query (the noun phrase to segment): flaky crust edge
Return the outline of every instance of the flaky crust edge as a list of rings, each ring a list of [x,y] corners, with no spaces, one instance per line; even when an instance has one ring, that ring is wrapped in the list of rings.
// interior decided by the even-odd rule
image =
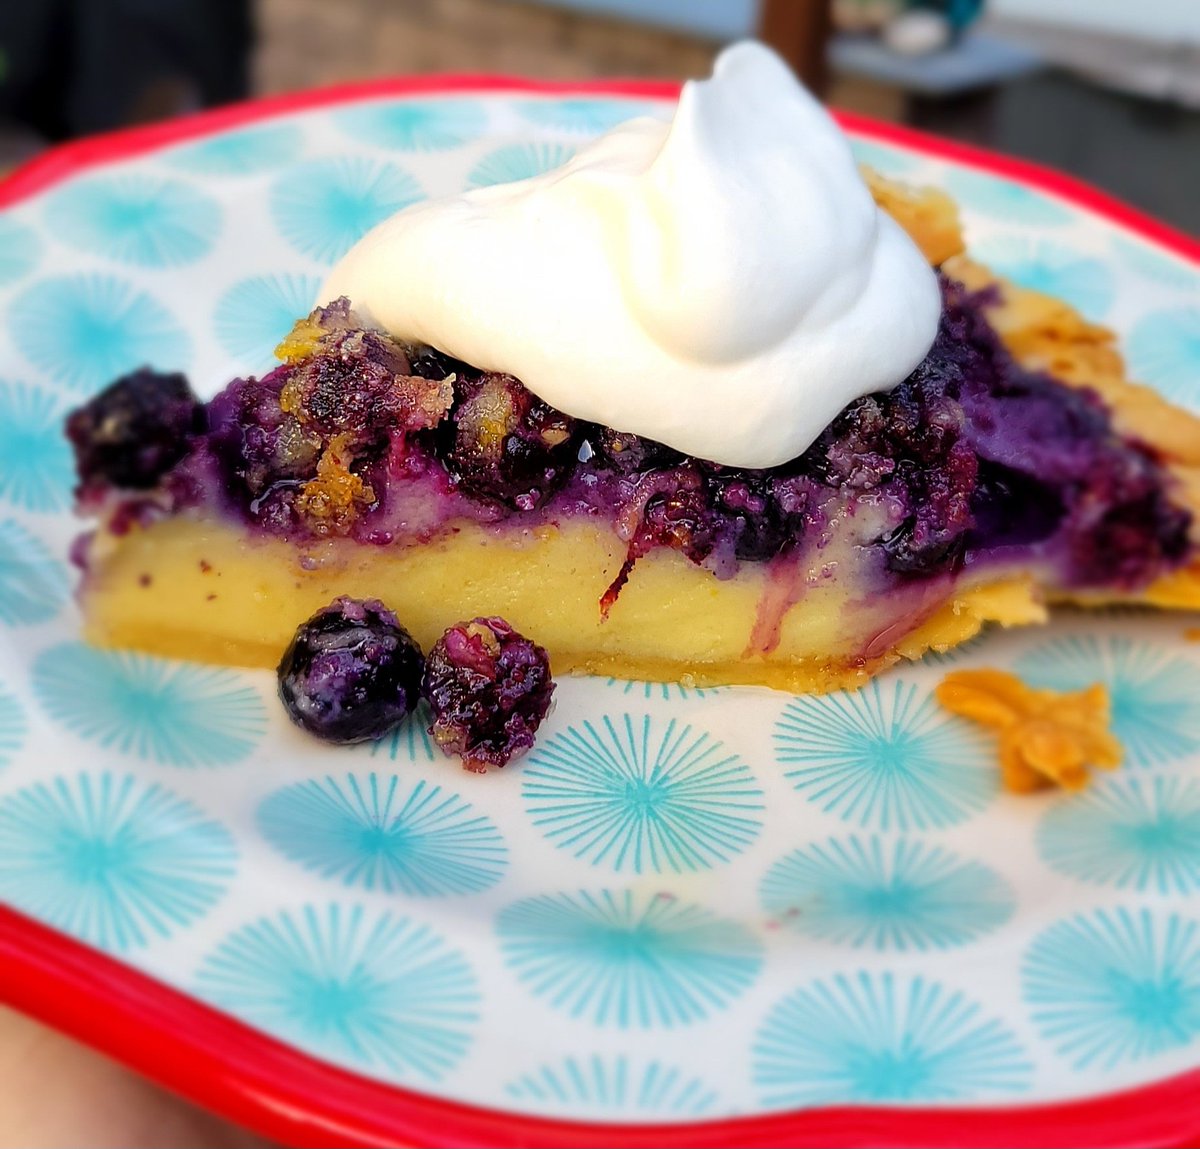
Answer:
[[[1146,446],[1159,458],[1174,479],[1173,498],[1192,512],[1191,536],[1198,551],[1187,564],[1138,592],[1093,592],[1057,595],[1058,600],[1090,605],[1120,602],[1190,610],[1200,609],[1200,418],[1173,404],[1152,388],[1130,380],[1114,331],[1089,321],[1063,300],[1013,284],[968,256],[955,200],[938,189],[909,187],[864,167],[863,175],[878,205],[903,227],[932,265],[972,290],[989,290],[993,301],[985,306],[988,317],[1011,354],[1026,367],[1047,372],[1068,385],[1089,388],[1102,397],[1120,434]]]

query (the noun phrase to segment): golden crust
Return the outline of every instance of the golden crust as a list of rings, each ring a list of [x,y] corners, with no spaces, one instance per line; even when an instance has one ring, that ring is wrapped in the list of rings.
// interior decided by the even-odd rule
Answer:
[[[911,189],[866,169],[863,173],[877,203],[903,226],[930,262],[973,290],[991,289],[996,300],[986,308],[988,318],[1013,356],[1026,367],[1047,372],[1068,385],[1091,388],[1104,400],[1120,433],[1151,448],[1174,476],[1176,499],[1193,512],[1192,538],[1200,547],[1200,418],[1170,403],[1154,389],[1129,380],[1114,331],[1087,320],[1064,301],[1012,283],[966,255],[956,204],[942,192]],[[1200,609],[1200,562],[1199,558],[1138,594],[1062,594],[1056,599],[1094,606],[1113,601],[1134,601],[1174,609]]]
[[[934,188],[916,188],[891,180],[864,166],[861,173],[877,204],[902,226],[933,266],[939,266],[952,257],[963,252],[965,248],[956,204],[946,193]]]

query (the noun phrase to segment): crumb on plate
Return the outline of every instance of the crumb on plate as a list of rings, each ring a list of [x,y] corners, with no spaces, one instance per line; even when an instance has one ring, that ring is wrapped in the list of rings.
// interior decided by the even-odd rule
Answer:
[[[1009,792],[1028,793],[1056,785],[1071,792],[1084,789],[1090,778],[1089,768],[1111,770],[1121,764],[1123,747],[1110,730],[1111,710],[1107,689],[1099,682],[1075,693],[1033,688],[1014,675],[1000,670],[983,669],[950,672],[934,691],[942,706],[956,714],[982,724],[998,733],[1002,783]]]

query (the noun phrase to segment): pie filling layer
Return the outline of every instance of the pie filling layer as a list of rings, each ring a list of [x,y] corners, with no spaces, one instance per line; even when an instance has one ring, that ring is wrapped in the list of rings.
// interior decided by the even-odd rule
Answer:
[[[1150,446],[1115,430],[1110,407],[1093,390],[1068,385],[1013,358],[989,320],[999,289],[970,290],[944,276],[941,329],[927,357],[896,390],[852,402],[803,455],[777,468],[750,470],[716,465],[617,430],[575,420],[540,401],[511,376],[485,372],[361,327],[344,299],[313,313],[280,346],[281,366],[262,379],[236,380],[205,406],[194,402],[180,381],[144,376],[116,414],[84,408],[70,423],[80,462],[80,506],[103,524],[79,550],[89,637],[95,642],[221,662],[273,666],[298,622],[339,594],[382,598],[424,644],[459,618],[499,613],[551,650],[556,669],[704,683],[752,682],[803,690],[851,685],[898,658],[961,642],[989,619],[1014,625],[1042,618],[1041,598],[1149,598],[1192,561],[1191,516],[1174,474]],[[120,418],[137,425],[137,450],[120,442]]]

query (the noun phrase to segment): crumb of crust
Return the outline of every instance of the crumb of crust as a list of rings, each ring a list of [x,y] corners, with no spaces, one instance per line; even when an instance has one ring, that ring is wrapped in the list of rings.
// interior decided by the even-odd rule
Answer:
[[[306,483],[297,501],[298,510],[309,520],[314,532],[320,535],[345,534],[363,509],[375,501],[374,491],[361,477],[351,471],[344,450],[344,436],[335,436],[320,458],[317,467],[317,477]]]
[[[928,187],[913,187],[885,176],[863,164],[860,171],[877,205],[888,214],[906,231],[930,264],[935,267],[964,251],[964,241],[956,203],[942,190]]]
[[[1107,689],[1098,683],[1074,693],[1031,688],[1015,675],[998,670],[982,669],[950,672],[934,691],[939,702],[948,710],[997,731],[1003,787],[1014,793],[1029,793],[1056,785],[1071,792],[1084,789],[1090,779],[1089,768],[1111,770],[1121,765],[1123,747],[1110,730],[1111,710]]]
[[[1200,627],[1193,627],[1185,630],[1183,636],[1187,641],[1194,642],[1200,642]]]

